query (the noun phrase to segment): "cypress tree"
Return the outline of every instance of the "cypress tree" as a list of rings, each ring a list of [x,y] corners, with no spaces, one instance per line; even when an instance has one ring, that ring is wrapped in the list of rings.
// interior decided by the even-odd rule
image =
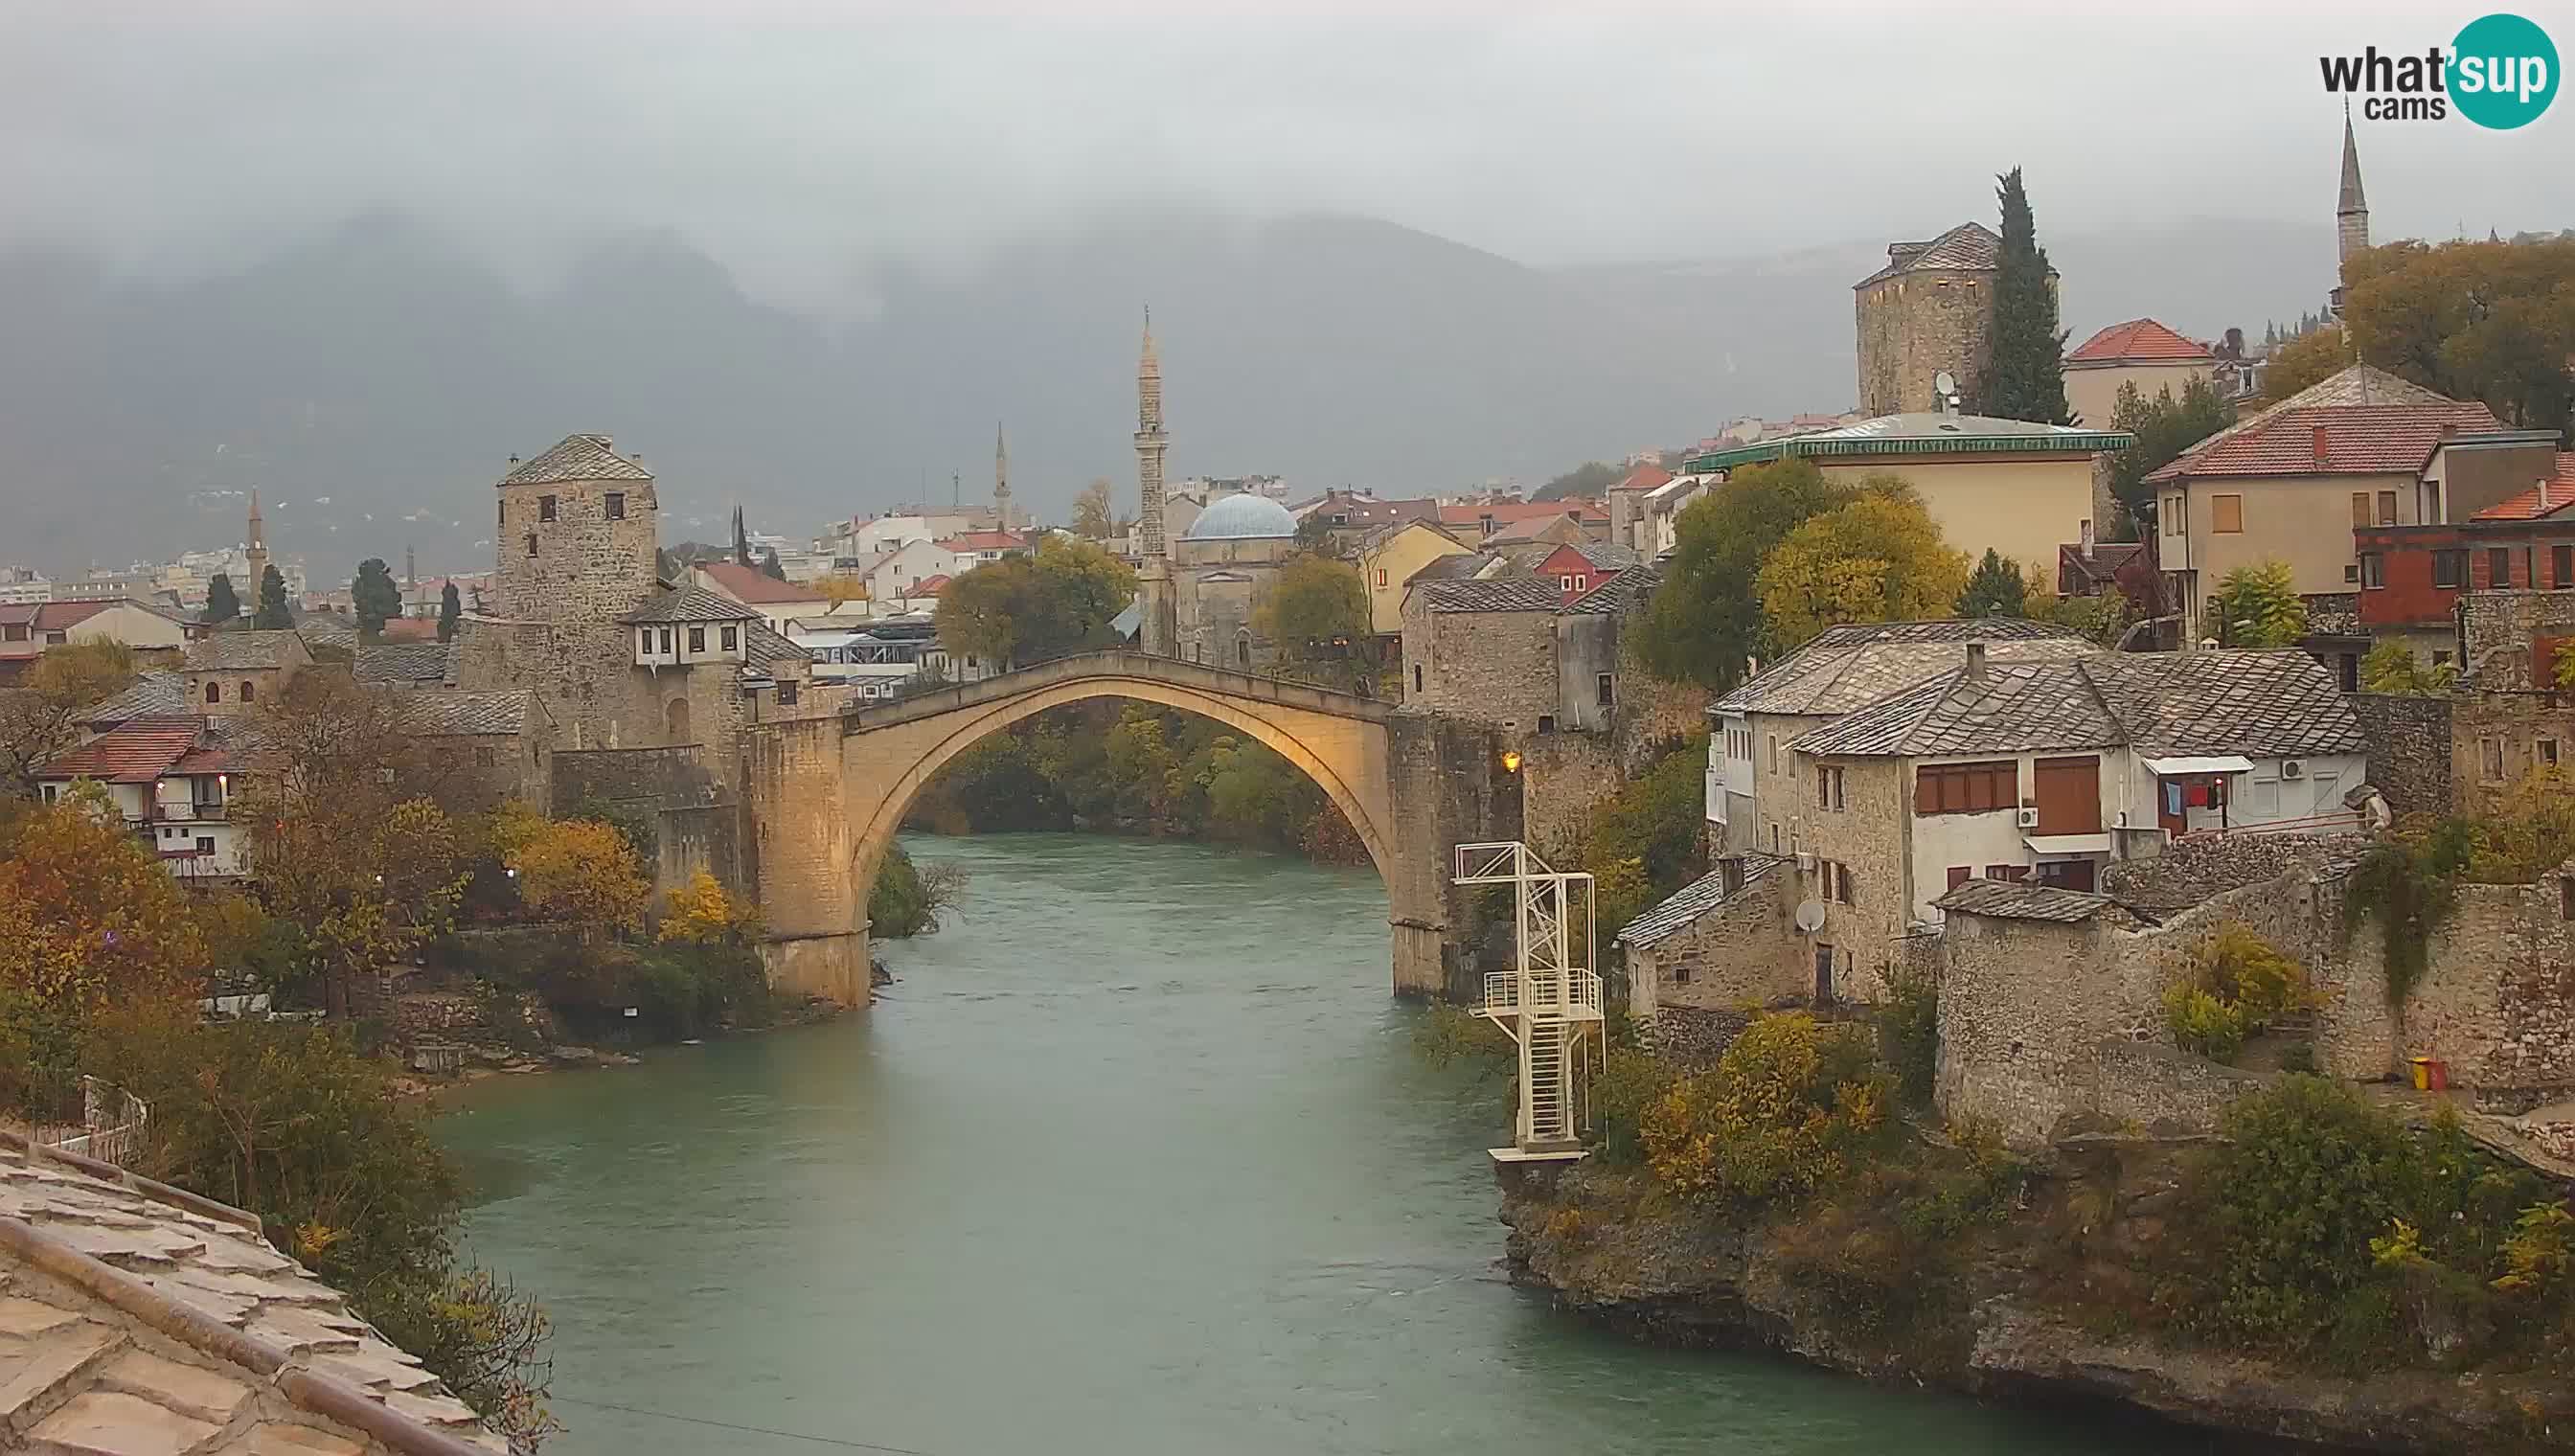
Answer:
[[[734,535],[734,559],[737,565],[747,568],[756,566],[751,551],[743,509],[738,505],[733,508],[732,519]]]
[[[452,642],[459,628],[461,617],[461,602],[458,588],[451,580],[443,588],[437,631],[438,640],[443,643]]]
[[[388,564],[381,559],[371,558],[362,562],[352,584],[352,600],[361,631],[370,641],[379,635],[388,621],[400,615],[402,609],[400,589],[391,576]]]
[[[279,568],[272,564],[266,568],[259,590],[258,605],[251,625],[257,630],[291,630],[293,623],[287,600],[286,583]]]
[[[766,555],[761,565],[761,570],[765,576],[784,583],[787,579],[777,552],[773,547]]]
[[[234,586],[227,573],[216,573],[210,581],[207,603],[200,620],[207,624],[223,624],[241,616],[241,606]]]
[[[2047,254],[2036,244],[2033,217],[2023,186],[2020,168],[1998,177],[2002,227],[1988,368],[1981,413],[2007,419],[2061,425],[2073,423],[2063,388],[2062,357],[2067,334],[2058,327],[2057,300],[2049,283]]]

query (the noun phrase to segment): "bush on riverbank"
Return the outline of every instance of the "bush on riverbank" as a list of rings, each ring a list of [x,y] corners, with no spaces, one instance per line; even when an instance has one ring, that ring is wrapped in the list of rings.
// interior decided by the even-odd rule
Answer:
[[[900,843],[889,846],[871,893],[869,905],[870,935],[885,938],[901,938],[936,932],[941,926],[943,915],[953,909],[968,877],[963,866],[935,862],[925,869],[919,866]]]

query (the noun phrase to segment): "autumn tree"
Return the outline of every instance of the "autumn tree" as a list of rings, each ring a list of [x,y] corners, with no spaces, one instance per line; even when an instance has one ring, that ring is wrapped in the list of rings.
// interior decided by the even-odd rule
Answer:
[[[503,863],[514,873],[522,901],[534,913],[572,921],[588,930],[624,931],[640,923],[649,896],[650,884],[640,857],[616,826],[596,819],[548,820],[528,813],[503,818],[494,830]]]
[[[1915,491],[1900,479],[1876,477],[1864,482],[1858,499],[1806,521],[1786,538],[1762,566],[1755,581],[1765,621],[1782,648],[1794,648],[1836,624],[1889,622],[1945,616],[1955,606],[1970,573],[1966,555],[1946,546]]]
[[[1095,543],[1051,534],[1041,540],[1036,551],[980,566],[953,580],[941,595],[935,619],[941,645],[954,657],[974,657],[1002,666],[1030,663],[1109,645],[1115,639],[1109,623],[1135,599],[1135,572]]]
[[[361,633],[366,640],[373,641],[380,635],[387,622],[402,614],[401,589],[392,577],[387,563],[382,559],[370,558],[361,562],[352,583],[352,598]]]
[[[2223,577],[2213,603],[2221,643],[2228,647],[2266,649],[2292,646],[2307,633],[2307,607],[2296,589],[2291,566],[2276,558],[2267,558],[2258,563],[2234,569]]]
[[[1094,478],[1075,499],[1072,516],[1072,529],[1077,535],[1094,540],[1107,540],[1115,534],[1111,485],[1107,478]]]
[[[2057,301],[2045,250],[2036,243],[2034,220],[2018,166],[1997,178],[2001,226],[1993,304],[1989,364],[1979,385],[1979,413],[2007,419],[2062,425],[2073,423],[2063,386],[2062,361],[2067,332],[2059,328]]]
[[[440,610],[437,622],[437,639],[442,643],[452,642],[458,633],[461,623],[461,600],[459,590],[453,581],[443,585]]]
[[[864,602],[869,599],[869,589],[865,577],[850,573],[837,573],[821,578],[813,584],[815,589],[822,594],[834,611],[852,601]]]
[[[1255,610],[1255,630],[1272,642],[1284,657],[1299,662],[1346,656],[1345,649],[1368,635],[1369,611],[1365,589],[1357,569],[1341,561],[1299,554],[1282,565],[1269,597]]]
[[[77,783],[58,802],[35,811],[17,826],[0,861],[0,1013],[12,1010],[66,1033],[111,1003],[172,992],[204,968],[206,944],[198,909],[144,841],[127,829],[115,805],[97,784]]]
[[[2511,426],[2564,432],[2575,400],[2575,237],[2526,242],[2399,243],[2358,254],[2344,266],[2346,326],[2357,358],[2453,398],[2482,401]]]
[[[2262,398],[2266,404],[2276,404],[2340,372],[2350,362],[2345,334],[2339,326],[2328,326],[2303,334],[2274,350],[2264,364]]]
[[[2403,642],[2391,639],[2378,642],[2362,660],[2358,670],[2362,691],[2373,694],[2404,696],[2437,696],[2449,692],[2456,682],[2456,667],[2446,663],[2427,667],[2419,654]]]
[[[1751,660],[1772,657],[1780,647],[1769,630],[1753,583],[1762,565],[1778,545],[1811,518],[1852,501],[1855,488],[1827,480],[1809,459],[1793,457],[1738,469],[1679,513],[1676,550],[1645,610],[1639,634],[1639,654],[1649,673],[1667,681],[1693,683],[1721,693],[1740,683]]]
[[[263,631],[290,630],[293,626],[285,580],[278,566],[271,565],[266,568],[258,589],[258,602],[252,625],[254,629]]]
[[[0,689],[0,798],[35,796],[35,773],[46,762],[75,745],[81,736],[81,713],[124,691],[138,675],[132,648],[114,641],[94,640],[51,646],[39,656],[14,689]]]
[[[1962,618],[2021,617],[2026,611],[2029,586],[2019,565],[2001,558],[1996,550],[1989,547],[1969,578],[1956,604],[1956,615]]]
[[[241,616],[241,606],[233,583],[227,573],[216,573],[210,580],[207,604],[199,620],[204,623],[216,626],[233,620]]]
[[[1590,461],[1548,481],[1529,496],[1530,501],[1541,502],[1597,497],[1628,474],[1628,468],[1599,461]]]
[[[656,938],[661,941],[701,944],[741,944],[757,937],[761,922],[760,908],[746,899],[730,894],[710,872],[701,869],[684,885],[668,890],[664,909],[656,925]]]
[[[2133,443],[2110,458],[2110,488],[2131,537],[2144,540],[2155,530],[2157,493],[2144,483],[2147,477],[2234,421],[2233,412],[2205,378],[2189,379],[2179,400],[2165,386],[2151,402],[2130,382],[2119,386],[2111,428],[2133,437]]]

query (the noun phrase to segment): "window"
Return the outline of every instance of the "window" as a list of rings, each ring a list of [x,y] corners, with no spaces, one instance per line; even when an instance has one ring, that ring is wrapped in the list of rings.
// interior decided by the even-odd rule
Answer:
[[[219,704],[222,700],[220,684],[212,681],[205,683],[204,694],[204,700],[208,705]]]
[[[2432,553],[2432,584],[2437,588],[2459,588],[2466,585],[2466,552],[2462,550],[2440,550]]]
[[[2535,754],[2539,764],[2548,767],[2556,767],[2559,763],[2559,741],[2553,738],[2540,738],[2535,741]]]
[[[605,494],[605,517],[609,520],[624,520],[626,513],[626,495],[621,492],[610,492]]]
[[[2551,570],[2552,586],[2559,589],[2575,588],[2575,545],[2558,545],[2551,548]]]
[[[1998,760],[1972,763],[1926,765],[1916,770],[1916,814],[1990,811],[2018,806],[2017,760]]]
[[[703,653],[706,649],[706,636],[704,627],[693,626],[688,629],[688,650],[692,653]]]
[[[49,804],[59,801],[60,784],[48,782],[42,785],[43,800]]]
[[[539,522],[555,522],[558,518],[558,497],[550,494],[539,497]]]
[[[1955,889],[1972,876],[1972,867],[1960,865],[1947,866],[1945,873],[1946,888]]]
[[[2501,739],[2481,736],[2478,740],[2480,759],[2480,776],[2485,782],[2500,782],[2504,776]]]
[[[1248,637],[1239,637],[1237,643],[1237,656],[1238,666],[1248,668],[1250,664],[1251,649]]]
[[[1536,731],[1540,733],[1547,733],[1555,730],[1556,723],[1553,715],[1539,715],[1536,720]]]
[[[675,650],[675,642],[674,629],[666,626],[658,630],[659,651],[664,654],[672,654]]]
[[[2493,548],[2488,551],[2489,588],[2493,590],[2503,590],[2511,587],[2511,568],[2510,551],[2506,548]]]
[[[2360,565],[2355,563],[2344,568],[2344,579],[2347,584],[2356,584],[2360,582],[2362,574]]]
[[[2216,534],[2240,534],[2242,530],[2242,497],[2238,495],[2213,495],[2210,499],[2211,519],[2210,530]]]
[[[255,685],[252,681],[246,680],[239,684],[238,697],[239,701],[246,703],[253,701],[255,697]]]
[[[538,540],[536,534],[530,532],[525,539],[525,554],[532,558],[538,555]]]
[[[1384,589],[1389,585],[1387,569],[1377,568],[1374,574],[1374,584],[1379,589]]]
[[[797,680],[787,679],[778,681],[777,689],[779,706],[784,707],[793,707],[799,705],[801,685]]]
[[[1855,891],[1850,870],[1846,864],[1830,860],[1819,861],[1821,872],[1821,899],[1846,904],[1855,903]]]
[[[1778,772],[1780,763],[1778,736],[1774,733],[1768,735],[1767,744],[1770,771],[1774,773]]]
[[[1817,807],[1826,809],[1839,810],[1845,807],[1844,786],[1844,768],[1839,765],[1819,765],[1816,769]]]
[[[1573,578],[1573,590],[1577,592],[1586,591],[1588,587],[1588,579],[1586,574],[1575,574]]]
[[[1412,669],[1412,690],[1417,695],[1423,691],[1423,670],[1421,666],[1415,664]]]
[[[2442,484],[2438,481],[2425,482],[2422,495],[2422,514],[2419,524],[2446,524],[2442,509]]]
[[[1607,708],[1614,706],[1614,675],[1604,673],[1595,675],[1595,695],[1596,707]]]
[[[1561,575],[1558,580],[1560,593],[1571,593],[1574,589],[1574,578],[1569,575]]]
[[[497,749],[491,745],[477,745],[474,749],[477,766],[490,767],[497,765]]]
[[[2188,530],[2186,495],[2179,494],[2166,498],[2162,519],[2168,534],[2186,535]]]
[[[195,852],[199,854],[212,854],[215,849],[215,842],[213,837],[209,835],[203,835],[195,837]]]
[[[2360,585],[2366,590],[2384,589],[2384,554],[2372,552],[2361,555],[2358,571]]]
[[[2377,525],[2391,527],[2397,524],[2396,502],[2398,497],[2393,490],[2382,490],[2376,494]]]
[[[1684,961],[1676,963],[1672,969],[1672,979],[1677,984],[1685,984],[1690,981],[1694,968],[1692,964]],[[2575,914],[2568,917],[2575,918]]]
[[[639,628],[638,635],[637,652],[648,656],[653,650],[653,630],[649,628]]]
[[[2367,528],[2375,524],[2369,495],[2365,492],[2355,492],[2351,494],[2352,524],[2355,529]]]
[[[2453,659],[2453,653],[2447,650],[2435,650],[2431,655],[2431,663],[2436,667],[2450,664]]]
[[[728,624],[720,629],[720,639],[722,651],[731,652],[737,650],[739,645],[739,628]]]
[[[497,516],[497,524],[503,526],[507,525],[507,511],[506,500],[499,505]]]

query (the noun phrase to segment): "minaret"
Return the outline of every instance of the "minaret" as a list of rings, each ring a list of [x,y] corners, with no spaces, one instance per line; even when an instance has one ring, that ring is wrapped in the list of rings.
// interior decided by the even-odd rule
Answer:
[[[255,614],[269,561],[264,539],[264,528],[256,487],[250,497],[245,553],[249,583],[241,597],[247,605],[245,615]]]
[[[1133,439],[1139,458],[1140,509],[1136,530],[1138,555],[1142,558],[1139,571],[1140,643],[1145,652],[1163,656],[1177,655],[1177,639],[1169,552],[1165,532],[1165,456],[1169,444],[1164,425],[1161,371],[1148,308],[1146,312],[1138,379],[1139,427]]]
[[[1002,424],[997,421],[996,462],[996,484],[994,494],[994,508],[998,529],[1007,532],[1015,529],[1011,492],[1008,477],[1008,460],[1006,439]]]
[[[2344,295],[2340,274],[2354,256],[2369,249],[2368,213],[2348,103],[2347,101],[2338,198],[2336,213],[2338,253],[2336,283],[2329,296],[2329,310],[2337,319],[2343,313]]]

